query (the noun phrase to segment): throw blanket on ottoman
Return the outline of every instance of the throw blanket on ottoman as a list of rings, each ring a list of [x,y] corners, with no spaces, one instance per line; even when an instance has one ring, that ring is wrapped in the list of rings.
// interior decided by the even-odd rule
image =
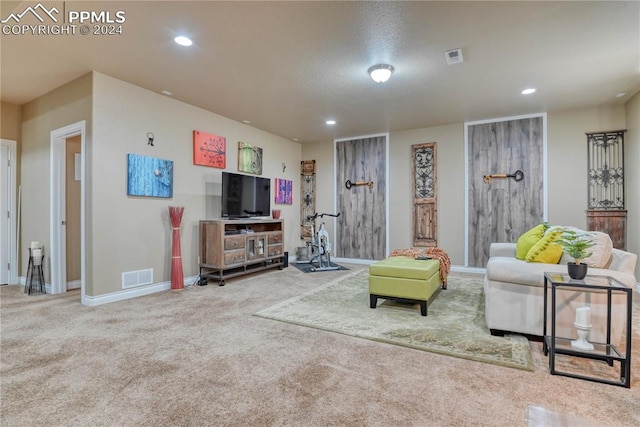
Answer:
[[[451,265],[450,259],[447,252],[439,248],[433,247],[412,247],[414,248],[396,249],[389,256],[405,256],[415,258],[422,257],[426,257],[440,261],[440,266],[439,273],[443,289],[446,289],[447,285],[447,278],[450,271]]]

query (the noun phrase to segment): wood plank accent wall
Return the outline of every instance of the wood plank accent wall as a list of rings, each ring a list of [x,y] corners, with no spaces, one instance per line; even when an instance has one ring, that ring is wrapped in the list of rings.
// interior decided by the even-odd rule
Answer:
[[[518,237],[524,232],[543,221],[543,116],[529,118],[472,125],[468,126],[468,202],[468,266],[473,267],[485,267],[489,256],[489,247],[492,242],[516,242]],[[483,175],[504,173],[511,174],[518,170],[523,170],[524,180],[517,182],[512,178],[496,178],[485,184]]]
[[[342,214],[337,220],[337,241],[334,247],[336,256],[355,259],[379,260],[386,258],[386,136],[382,136],[344,141],[337,141],[336,146],[336,180],[337,212]],[[372,181],[374,186],[354,186],[350,190],[345,187],[346,180],[353,182],[364,181]]]

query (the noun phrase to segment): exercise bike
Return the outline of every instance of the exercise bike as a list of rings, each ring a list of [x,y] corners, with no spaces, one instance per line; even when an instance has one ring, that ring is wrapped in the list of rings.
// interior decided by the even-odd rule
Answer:
[[[307,241],[307,251],[310,259],[297,261],[297,264],[311,264],[311,271],[322,271],[337,270],[341,267],[336,265],[332,266],[330,257],[331,249],[331,244],[329,238],[329,234],[326,229],[323,221],[316,234],[315,229],[315,219],[319,217],[323,218],[324,216],[339,217],[341,213],[335,214],[322,213],[322,214],[315,213],[314,215],[307,216],[306,222],[310,223],[311,233],[311,241]]]

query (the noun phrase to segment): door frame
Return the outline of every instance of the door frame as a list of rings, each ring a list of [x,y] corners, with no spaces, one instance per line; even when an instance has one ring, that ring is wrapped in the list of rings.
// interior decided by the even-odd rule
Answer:
[[[9,238],[10,242],[8,255],[10,266],[8,274],[8,284],[14,284],[18,283],[18,253],[17,230],[17,204],[16,200],[17,186],[17,140],[0,139],[0,144],[8,147],[10,164],[9,171],[9,181],[6,183],[8,192],[9,230]]]
[[[85,229],[86,225],[85,216],[86,189],[85,181],[86,122],[84,120],[50,131],[50,235],[51,247],[50,251],[51,267],[51,288],[53,294],[63,293],[67,291],[66,262],[66,233],[63,224],[66,220],[65,212],[66,190],[65,172],[66,160],[66,139],[80,135],[81,143],[81,165],[80,169],[81,175],[81,238],[81,302],[85,304],[86,292],[86,273],[85,240],[86,236]]]
[[[465,193],[464,206],[464,236],[465,240],[464,247],[464,267],[472,271],[484,272],[484,268],[469,267],[469,138],[469,127],[474,125],[509,121],[532,118],[542,117],[543,139],[542,155],[543,175],[543,221],[548,221],[548,180],[547,149],[547,112],[524,115],[489,119],[464,123],[464,154],[465,162],[464,189]]]
[[[389,132],[383,133],[365,135],[334,139],[333,144],[333,151],[332,155],[333,159],[333,211],[337,211],[337,188],[338,184],[335,178],[337,174],[337,160],[336,151],[338,142],[348,141],[376,137],[385,137],[385,178],[386,182],[385,191],[385,256],[388,256],[390,252],[389,231],[389,191],[390,187],[389,180]],[[337,259],[343,262],[358,264],[369,264],[375,261],[349,258],[338,258]],[[333,243],[337,242],[337,235],[336,218],[333,218]]]

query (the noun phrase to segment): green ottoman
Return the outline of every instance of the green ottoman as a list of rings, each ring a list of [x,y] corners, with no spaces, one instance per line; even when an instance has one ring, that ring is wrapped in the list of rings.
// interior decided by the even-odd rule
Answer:
[[[422,316],[427,316],[427,306],[429,301],[441,287],[439,272],[440,264],[438,260],[420,260],[404,256],[393,256],[369,265],[369,282],[370,308],[376,309],[378,298],[391,299],[412,303],[419,302]]]

